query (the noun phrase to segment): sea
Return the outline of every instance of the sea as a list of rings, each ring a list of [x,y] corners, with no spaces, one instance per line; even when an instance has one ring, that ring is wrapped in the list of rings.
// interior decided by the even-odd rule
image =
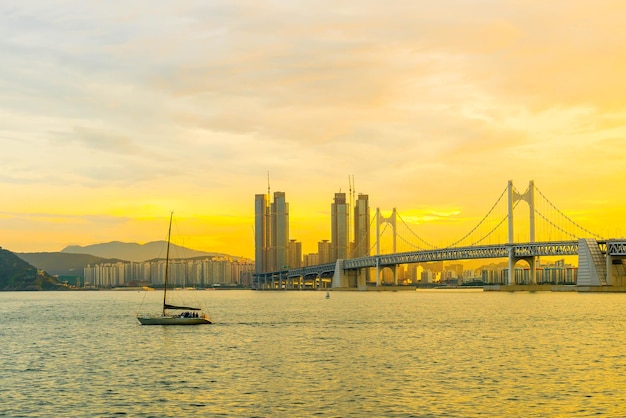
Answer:
[[[15,417],[541,417],[626,417],[626,294],[599,294],[568,292],[488,292],[452,289],[415,291],[331,291],[328,300],[324,291],[178,290],[209,308],[214,324],[194,326],[141,326],[135,317],[139,310],[158,310],[163,298],[161,291],[0,292],[0,416]]]

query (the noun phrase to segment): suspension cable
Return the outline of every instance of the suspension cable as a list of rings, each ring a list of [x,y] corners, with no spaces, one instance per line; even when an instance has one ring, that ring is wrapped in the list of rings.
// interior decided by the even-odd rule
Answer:
[[[375,248],[376,248],[378,237],[377,238],[374,242],[370,247],[369,249],[369,253],[367,254],[371,254],[374,249]],[[372,226],[376,217],[377,216],[373,216],[371,221],[370,224],[370,231]]]
[[[410,233],[414,236],[420,241],[426,245],[432,248],[436,248],[436,246],[426,241],[416,234],[411,228],[404,220],[401,215],[397,212],[396,212],[402,223],[406,226]],[[420,247],[410,243],[408,241],[404,241],[406,242],[410,245],[416,248],[420,248]]]
[[[574,221],[566,215],[551,202],[535,185],[535,190],[541,195],[546,202],[564,218],[578,228],[594,237],[599,238],[603,238],[598,234],[596,234],[588,230]],[[556,227],[551,221],[545,220],[549,222],[549,223]],[[564,232],[562,228],[557,227]]]
[[[448,247],[454,247],[458,244],[464,240],[469,236],[477,229],[481,226],[482,223],[486,220],[496,207],[501,200],[503,196],[504,196],[508,188],[508,185],[503,191],[497,200],[492,206],[488,212],[474,228],[468,232],[465,236],[449,245]]]
[[[388,223],[385,223],[383,230],[379,235],[377,238],[377,240],[384,234],[388,226]],[[375,242],[373,246],[371,247],[374,248],[378,242]],[[371,249],[370,250],[371,252]]]
[[[355,247],[352,251],[351,254],[351,258],[354,258],[358,251],[362,246],[367,237],[368,234],[363,234],[363,235],[358,243],[355,242]],[[374,223],[376,216],[371,217],[371,218],[368,230],[370,238],[371,238],[371,228]],[[372,249],[375,245],[375,242],[373,247],[369,248],[368,256],[371,253]]]
[[[507,213],[494,228],[481,238],[476,241],[475,241],[468,245],[469,246],[473,246],[480,243],[481,242],[490,236],[497,231],[500,226],[508,219],[508,215]]]
[[[401,235],[397,235],[398,238],[405,243],[410,247],[416,250],[425,250],[421,247],[416,245],[409,241]]]
[[[576,238],[577,238],[576,234],[573,234],[565,230],[550,220],[539,211],[535,209],[535,213],[541,217],[543,219],[549,224],[558,230],[571,237]]]

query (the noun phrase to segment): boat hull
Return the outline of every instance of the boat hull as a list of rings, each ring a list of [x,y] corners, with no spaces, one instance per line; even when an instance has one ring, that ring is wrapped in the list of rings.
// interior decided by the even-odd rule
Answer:
[[[137,318],[142,325],[190,325],[213,324],[209,319],[201,317],[199,318],[191,318],[176,316],[138,316]]]

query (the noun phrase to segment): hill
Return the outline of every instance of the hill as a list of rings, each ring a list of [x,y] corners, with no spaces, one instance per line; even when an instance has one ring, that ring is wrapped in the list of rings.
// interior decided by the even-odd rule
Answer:
[[[23,260],[15,254],[7,250],[0,248],[0,291],[35,290],[67,290],[68,288],[59,282],[44,271],[39,270],[35,267]]]
[[[165,258],[167,241],[155,241],[143,244],[133,243],[127,243],[116,241],[107,243],[96,244],[85,246],[68,246],[61,251],[62,253],[83,254],[87,254],[107,259],[118,259],[128,261],[141,262],[158,258]],[[170,245],[170,256],[173,258],[190,258],[212,256],[221,256],[226,254],[219,253],[198,251],[174,244]]]
[[[18,257],[39,269],[44,270],[51,275],[56,275],[60,277],[78,277],[84,280],[84,269],[88,264],[107,263],[112,263],[122,261],[118,259],[107,259],[87,254],[75,254],[56,252],[41,252],[37,253],[15,253]]]

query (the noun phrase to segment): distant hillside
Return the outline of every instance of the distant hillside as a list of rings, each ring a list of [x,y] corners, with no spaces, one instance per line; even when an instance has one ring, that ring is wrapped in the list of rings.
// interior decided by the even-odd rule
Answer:
[[[73,254],[57,252],[42,252],[38,253],[16,253],[16,255],[25,261],[38,268],[44,270],[51,275],[57,275],[61,277],[78,277],[84,280],[84,267],[90,264],[104,263],[109,262],[117,262],[121,260],[117,259],[107,259],[87,254]]]
[[[67,290],[68,288],[60,283],[55,279],[45,272],[39,272],[37,268],[31,265],[12,252],[0,248],[0,291],[33,290]]]
[[[158,258],[165,258],[167,243],[166,241],[156,241],[143,244],[114,241],[115,242],[96,244],[85,246],[68,246],[61,251],[62,253],[87,254],[108,259],[118,259],[128,261],[140,262]],[[188,258],[226,255],[221,253],[199,251],[176,245],[171,243],[170,250],[170,254],[171,258]]]

